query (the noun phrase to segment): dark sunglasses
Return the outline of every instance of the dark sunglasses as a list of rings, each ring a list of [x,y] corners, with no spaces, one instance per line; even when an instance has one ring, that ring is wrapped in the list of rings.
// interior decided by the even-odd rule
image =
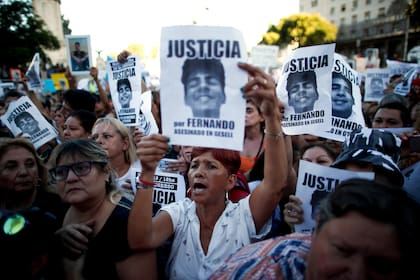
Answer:
[[[63,165],[57,166],[57,167],[50,170],[50,173],[54,180],[62,181],[63,180],[67,179],[68,174],[70,169],[71,169],[76,176],[81,177],[79,176],[84,176],[90,173],[93,164],[98,164],[104,166],[106,165],[106,162],[100,161],[88,160],[90,161],[84,161],[71,164],[67,165]]]

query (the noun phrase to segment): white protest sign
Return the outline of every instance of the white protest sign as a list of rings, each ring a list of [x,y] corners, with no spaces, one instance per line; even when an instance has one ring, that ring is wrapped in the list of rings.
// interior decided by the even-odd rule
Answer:
[[[54,127],[46,120],[38,109],[26,95],[10,103],[7,111],[4,115],[0,117],[3,123],[10,129],[14,136],[20,135],[29,139],[34,145],[36,149],[51,140],[57,137],[57,133]]]
[[[28,79],[27,84],[29,90],[38,91],[42,90],[42,84],[40,74],[40,62],[39,53],[36,53],[33,58],[31,63],[25,75]]]
[[[163,28],[161,38],[161,105],[162,127],[163,134],[169,136],[171,144],[179,145],[202,146],[238,150],[242,150],[244,133],[246,104],[240,89],[247,81],[247,73],[237,67],[237,62],[248,60],[243,35],[239,30],[228,27],[195,26],[176,26]]]
[[[120,63],[117,61],[107,61],[106,66],[111,94],[113,104],[119,120],[127,126],[138,126],[139,114],[140,110],[142,89],[141,88],[141,64],[139,56],[130,56],[125,63]]]
[[[408,94],[409,93],[411,88],[411,84],[413,80],[420,76],[420,64],[412,68],[411,68],[411,69],[403,75],[403,80],[395,86],[394,91],[397,94],[404,95],[404,96]]]
[[[286,134],[295,135],[307,133],[311,133],[315,131],[326,131],[330,129],[332,109],[331,108],[331,75],[334,59],[334,54],[335,44],[326,44],[317,46],[305,47],[299,48],[293,51],[282,67],[282,76],[277,86],[277,94],[280,100],[286,104],[284,116],[282,123],[283,130]]]
[[[159,132],[159,129],[152,113],[152,93],[149,89],[149,91],[143,92],[141,96],[141,111],[140,111],[138,123],[139,123],[139,129],[145,134],[143,135],[148,135]]]
[[[153,191],[152,203],[155,205],[154,208],[158,208],[176,201],[180,201],[186,197],[186,187],[185,180],[183,176],[177,173],[172,173],[164,172],[158,169],[156,170],[154,177],[154,181],[155,185]],[[141,170],[136,170],[132,176],[131,181],[139,185],[139,179],[141,174]],[[134,184],[133,189],[134,195],[137,190]]]
[[[362,110],[362,100],[360,90],[362,75],[353,69],[348,64],[345,58],[338,54],[334,54],[334,65],[332,75],[331,97],[332,105],[332,120],[330,130],[326,131],[316,131],[312,133],[314,135],[343,142],[346,136],[350,135],[351,131],[357,128],[364,127],[365,123]]]
[[[365,82],[365,91],[364,102],[379,102],[384,95],[384,90],[385,90],[390,77],[390,73],[389,69],[373,68],[369,68],[371,69],[366,69],[365,76],[366,77]]]
[[[320,200],[326,196],[329,192],[333,192],[338,184],[342,181],[353,178],[362,178],[372,180],[374,179],[374,172],[355,172],[324,166],[306,161],[300,159],[299,164],[299,169],[295,195],[302,201],[302,208],[304,212],[304,222],[300,224],[295,224],[295,231],[297,232],[312,233],[315,225],[314,216],[316,210],[319,205]]]
[[[278,63],[277,61],[278,59],[279,46],[269,45],[258,45],[253,47],[252,46],[251,55],[251,60],[253,65],[266,68],[271,67],[276,67]]]

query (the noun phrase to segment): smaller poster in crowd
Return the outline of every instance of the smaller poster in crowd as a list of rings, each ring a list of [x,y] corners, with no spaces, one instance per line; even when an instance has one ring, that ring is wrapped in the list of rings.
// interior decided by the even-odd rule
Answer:
[[[69,84],[67,79],[65,75],[65,73],[54,73],[50,74],[52,80],[54,84],[55,89],[58,90],[65,90],[69,89]]]
[[[39,53],[36,53],[33,58],[31,62],[25,75],[28,79],[26,83],[27,83],[28,89],[32,91],[37,91],[37,92],[42,90],[42,85],[40,73],[40,60]]]
[[[160,169],[157,169],[155,173],[154,180],[155,185],[153,191],[152,204],[153,202],[153,214],[156,214],[157,210],[163,206],[184,199],[186,196],[186,186],[184,176],[178,173],[174,173],[164,172]],[[136,170],[132,175],[131,181],[135,183],[132,185],[134,194],[136,193],[137,189],[135,184],[138,184],[141,173],[141,170]]]
[[[370,69],[367,69],[365,73],[365,91],[364,102],[379,102],[384,95],[384,91],[386,88],[389,81],[390,73],[389,69],[374,68]]]
[[[270,45],[258,45],[253,47],[252,46],[251,55],[251,63],[256,66],[263,67],[261,68],[267,69],[270,67],[276,67],[278,64],[278,58],[279,48],[278,46]]]
[[[119,120],[127,126],[139,126],[139,117],[142,94],[141,81],[142,79],[141,74],[142,70],[140,58],[139,56],[129,56],[126,62],[122,63],[115,61],[108,61],[106,64],[109,86],[111,93],[112,101]]]
[[[66,44],[67,50],[68,64],[73,75],[89,75],[91,66],[93,66],[92,61],[91,49],[90,40],[90,35],[80,35],[76,36],[70,35],[66,35]]]
[[[366,60],[365,68],[366,70],[370,68],[379,68],[380,65],[379,50],[378,48],[367,48],[365,52],[365,56]]]
[[[402,81],[395,86],[394,92],[397,94],[405,96],[406,95],[410,92],[412,81],[420,77],[420,65],[415,65],[417,66],[413,67],[407,72],[403,75],[403,77]]]
[[[303,202],[301,206],[304,212],[304,222],[300,224],[295,224],[295,232],[312,233],[315,226],[315,219],[317,212],[316,212],[322,199],[325,198],[328,193],[333,192],[335,188],[341,181],[353,178],[360,178],[372,180],[374,179],[374,172],[358,172],[350,171],[324,166],[306,161],[300,159],[299,164],[299,168],[295,195]]]
[[[14,82],[21,82],[22,80],[22,73],[20,69],[18,68],[10,68],[10,71],[9,69],[11,80]]]
[[[286,107],[282,124],[284,132],[289,135],[295,135],[314,132],[315,131],[326,131],[330,129],[332,109],[331,108],[331,75],[334,59],[334,55],[335,43],[315,46],[305,47],[295,49],[285,61],[282,68],[282,76],[277,86],[277,94],[280,100],[285,103]]]
[[[58,136],[54,127],[46,120],[38,109],[26,95],[10,103],[7,111],[4,115],[0,117],[2,122],[9,128],[15,137],[19,136],[27,138],[33,143],[36,149],[37,149],[44,144]]]
[[[143,135],[148,135],[156,133],[159,133],[159,129],[157,125],[156,121],[152,113],[152,93],[149,89],[149,91],[143,92],[141,96],[141,101],[139,117],[138,124],[139,122],[139,129],[145,134]]]
[[[170,144],[180,145],[201,146],[238,150],[242,150],[245,124],[245,102],[240,89],[247,83],[247,73],[239,68],[237,64],[241,61],[247,61],[247,54],[243,36],[239,30],[229,27],[201,26],[195,25],[191,26],[175,26],[163,28],[161,38],[161,98],[162,132],[170,138]]]
[[[360,90],[362,75],[353,69],[349,65],[344,57],[336,53],[334,56],[334,65],[332,75],[331,95],[332,111],[332,120],[330,128],[328,131],[316,131],[311,134],[338,141],[343,142],[346,136],[350,135],[351,131],[357,128],[364,127],[365,123],[362,108],[362,100]]]

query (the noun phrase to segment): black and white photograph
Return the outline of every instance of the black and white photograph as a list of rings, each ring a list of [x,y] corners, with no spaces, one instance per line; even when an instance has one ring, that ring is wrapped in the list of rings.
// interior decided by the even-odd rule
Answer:
[[[295,135],[305,133],[311,133],[317,131],[327,131],[330,127],[332,111],[331,108],[331,72],[333,67],[335,44],[325,44],[316,46],[304,47],[296,49],[290,54],[283,64],[281,77],[277,85],[277,95],[282,102],[286,105],[284,116],[282,123],[284,132],[290,135]]]
[[[365,89],[364,102],[377,102],[383,98],[384,94],[384,90],[386,89],[388,81],[389,81],[390,73],[389,69],[380,69],[374,68],[376,69],[367,69],[365,73]]]
[[[247,61],[247,55],[244,40],[241,32],[234,28],[228,27],[194,26],[174,26],[162,28],[161,45],[161,94],[162,130],[164,134],[169,136],[171,144],[178,144],[196,146],[242,150],[245,118],[245,101],[242,97],[240,89],[247,81],[247,74],[238,68],[237,63],[241,61]]]
[[[109,87],[111,92],[111,96],[118,119],[127,126],[138,126],[140,118],[139,118],[141,107],[142,92],[141,83],[141,73],[142,71],[140,57],[138,56],[129,56],[124,64],[114,60],[106,62],[106,70],[108,75]]]
[[[334,54],[334,65],[332,73],[331,90],[332,121],[329,129],[325,131],[317,131],[312,134],[337,141],[343,142],[346,136],[353,130],[360,127],[364,127],[365,123],[362,110],[362,101],[360,89],[360,85],[362,80],[362,74],[351,68],[344,57],[336,53]]]
[[[27,138],[34,144],[35,148],[38,148],[47,142],[57,137],[57,132],[53,126],[46,120],[38,109],[27,96],[23,96],[10,104],[6,113],[0,117],[3,124],[5,124],[11,131],[15,137],[19,136]]]
[[[325,166],[304,160],[300,160],[299,163],[298,175],[296,187],[296,195],[302,202],[302,207],[304,214],[304,221],[300,224],[295,224],[295,232],[312,233],[314,229],[315,223],[314,217],[318,206],[322,199],[329,193],[334,191],[336,187],[341,181],[352,178],[362,178],[372,180],[374,179],[374,172],[357,172]]]

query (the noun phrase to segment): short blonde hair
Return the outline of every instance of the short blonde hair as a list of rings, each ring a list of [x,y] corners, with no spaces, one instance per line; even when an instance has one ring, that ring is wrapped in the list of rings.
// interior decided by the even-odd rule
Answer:
[[[134,142],[131,134],[128,128],[119,120],[115,118],[111,117],[103,117],[105,118],[101,118],[97,119],[93,127],[96,127],[98,124],[103,123],[109,124],[113,126],[116,131],[122,138],[123,139],[128,139],[129,141],[129,148],[125,151],[124,152],[124,156],[125,162],[132,164],[133,162],[137,160],[136,150]]]

